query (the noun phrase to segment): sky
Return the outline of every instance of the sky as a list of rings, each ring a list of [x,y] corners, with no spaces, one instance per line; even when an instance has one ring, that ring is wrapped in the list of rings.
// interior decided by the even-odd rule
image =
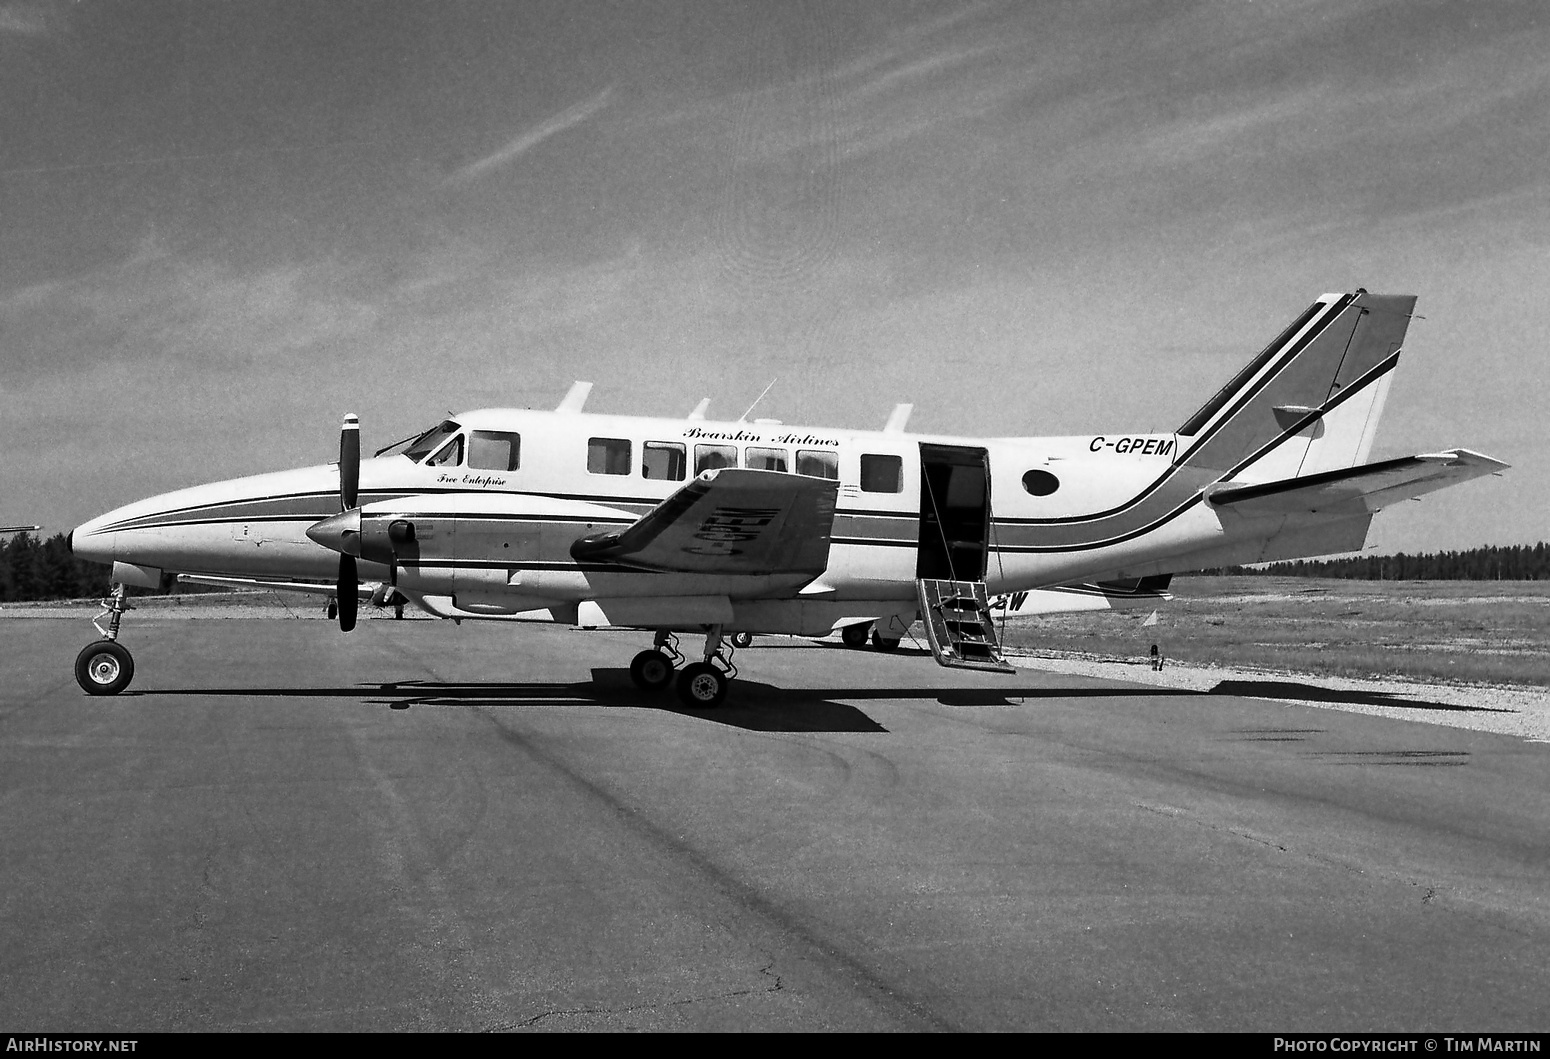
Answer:
[[[911,430],[989,436],[1172,431],[1321,292],[1360,288],[1420,297],[1373,458],[1466,446],[1513,464],[1511,470],[1383,512],[1368,538],[1372,551],[1432,551],[1545,540],[1550,474],[1542,425],[1550,384],[1550,8],[1531,2],[1001,2],[473,2],[0,0],[0,485],[0,523],[41,523],[56,533],[129,501],[191,484],[334,459],[341,416],[358,412],[368,452],[470,407],[553,407],[576,378],[595,382],[588,411],[681,416],[709,395],[711,418],[736,419],[773,382],[754,414],[797,424],[880,429],[895,402],[914,402]]]

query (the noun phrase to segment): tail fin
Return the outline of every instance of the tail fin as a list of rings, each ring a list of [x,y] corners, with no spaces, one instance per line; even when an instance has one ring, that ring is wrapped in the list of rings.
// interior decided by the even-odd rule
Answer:
[[[1349,468],[1367,458],[1416,299],[1409,295],[1373,295],[1361,289],[1352,294],[1324,294],[1177,431],[1180,436],[1179,463],[1234,477],[1273,480]]]

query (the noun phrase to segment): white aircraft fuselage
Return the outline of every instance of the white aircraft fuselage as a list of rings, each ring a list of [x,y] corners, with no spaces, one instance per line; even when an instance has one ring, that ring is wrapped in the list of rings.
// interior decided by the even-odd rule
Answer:
[[[1177,432],[995,438],[788,425],[588,414],[566,404],[556,411],[486,409],[464,413],[381,455],[359,461],[359,496],[341,505],[341,465],[327,464],[197,486],[132,503],[79,526],[71,536],[76,555],[114,565],[114,580],[149,584],[165,573],[327,585],[345,555],[358,557],[360,579],[386,583],[433,615],[456,619],[549,620],[581,625],[819,635],[867,621],[896,636],[920,615],[922,579],[980,583],[992,595],[1149,577],[1187,570],[1359,550],[1374,512],[1386,504],[1505,467],[1466,449],[1365,464],[1415,298],[1358,293],[1324,295]]]

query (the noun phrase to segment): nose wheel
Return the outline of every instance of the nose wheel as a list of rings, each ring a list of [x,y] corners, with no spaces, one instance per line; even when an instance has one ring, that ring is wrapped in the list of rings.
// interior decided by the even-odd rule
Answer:
[[[118,694],[128,686],[134,674],[134,663],[130,652],[120,644],[114,641],[103,640],[86,646],[76,657],[75,674],[78,683],[87,694],[98,696]]]
[[[134,676],[134,663],[131,653],[117,641],[121,618],[129,608],[127,601],[127,587],[123,584],[114,584],[112,594],[101,602],[102,611],[92,622],[103,638],[88,645],[78,653],[75,663],[75,674],[78,684],[87,694],[97,696],[118,694],[128,686]],[[108,628],[103,628],[100,620],[108,617]]]

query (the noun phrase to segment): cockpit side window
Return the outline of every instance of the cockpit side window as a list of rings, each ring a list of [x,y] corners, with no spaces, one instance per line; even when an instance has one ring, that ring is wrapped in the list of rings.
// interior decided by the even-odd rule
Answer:
[[[462,435],[458,435],[450,441],[432,456],[423,462],[425,466],[455,466],[462,463],[464,443]]]
[[[470,433],[468,449],[468,466],[472,469],[503,471],[516,471],[520,466],[520,435],[511,432],[475,430]]]

